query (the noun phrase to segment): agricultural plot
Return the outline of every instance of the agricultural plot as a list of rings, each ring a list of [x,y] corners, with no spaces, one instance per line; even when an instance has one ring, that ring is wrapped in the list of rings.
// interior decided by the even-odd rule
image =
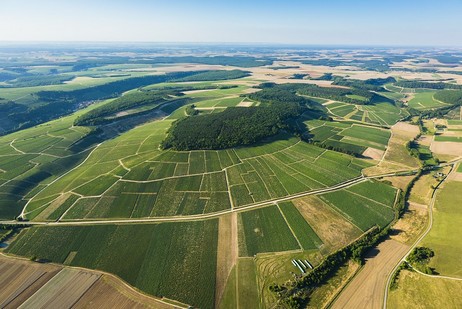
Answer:
[[[283,203],[279,203],[279,207],[284,217],[297,239],[300,244],[304,250],[315,249],[319,248],[322,244],[322,241],[303,217],[294,205],[290,202]]]
[[[368,163],[350,156],[327,150],[301,142],[278,152],[258,157],[243,159],[243,163],[228,168],[231,196],[236,207],[272,199],[333,185],[358,176],[363,168],[369,166]]]
[[[388,304],[389,308],[409,308],[414,309],[421,308],[423,303],[428,308],[458,308],[462,307],[462,298],[456,297],[462,288],[462,281],[453,280],[441,278],[433,278],[414,272],[406,270],[401,270],[397,283],[397,289],[389,291]]]
[[[436,108],[444,106],[447,106],[447,104],[443,102],[435,100],[434,97],[435,92],[421,92],[419,93],[415,93],[413,98],[408,102],[408,106],[418,110],[423,110]]]
[[[382,151],[386,149],[391,133],[387,130],[374,127],[348,123],[332,122],[321,122],[318,120],[310,120],[305,122],[308,128],[313,128],[309,132],[313,141],[324,145],[333,149],[340,150],[347,152],[359,154],[363,154],[368,147]]]
[[[239,224],[239,256],[252,256],[262,252],[275,252],[300,249],[298,243],[279,210],[277,206],[272,206],[265,208],[246,212],[239,214],[238,220]]]
[[[149,225],[137,225],[70,227],[58,227],[32,228],[22,232],[19,238],[7,248],[7,252],[28,257],[33,256],[59,263],[67,263],[71,265],[97,269],[114,273],[130,284],[151,295],[164,296],[182,301],[201,308],[212,308],[214,304],[217,237],[218,220],[211,220],[198,222]],[[198,283],[201,289],[191,289],[191,285],[196,287]]]
[[[134,218],[197,214],[215,212],[231,208],[231,202],[237,207],[273,199],[328,186],[359,176],[363,168],[370,165],[363,161],[346,155],[322,149],[305,143],[296,138],[282,135],[272,141],[251,147],[214,151],[193,151],[189,152],[161,151],[157,148],[170,124],[170,119],[146,124],[136,128],[114,139],[103,143],[91,153],[82,165],[70,172],[35,195],[27,205],[25,214],[30,219],[49,220],[68,220],[87,218]],[[70,194],[80,196],[73,203],[67,202],[60,206],[59,197],[63,194]],[[374,127],[370,131],[378,131]]]
[[[460,257],[462,253],[462,246],[459,237],[461,230],[459,222],[462,218],[462,211],[460,205],[462,205],[462,197],[460,193],[462,187],[462,183],[458,181],[448,181],[444,186],[437,194],[432,228],[427,236],[423,240],[422,245],[430,248],[435,251],[435,255],[430,261],[429,266],[434,267],[436,271],[442,275],[461,277],[461,270]]]
[[[363,231],[367,230],[375,225],[383,227],[392,221],[394,217],[394,211],[393,209],[396,192],[392,187],[382,190],[377,198],[373,195],[370,195],[366,193],[371,192],[371,183],[362,183],[343,190],[320,195],[320,198],[344,216],[351,222]],[[363,194],[367,194],[366,196],[361,195]],[[378,193],[380,191],[376,189]]]
[[[391,126],[397,122],[400,119],[408,115],[407,112],[388,102],[379,102],[369,105],[357,105],[346,103],[341,103],[338,102],[325,105],[328,109],[330,113],[338,117],[350,120],[384,126]]]
[[[92,143],[84,144],[85,139],[81,139],[90,131],[86,128],[72,128],[72,119],[66,117],[46,124],[7,135],[0,138],[0,218],[11,219],[18,215],[25,204],[25,196],[40,184],[45,184],[49,183],[83,160],[90,150]]]
[[[436,135],[434,140],[438,142],[458,142],[458,143],[462,142],[462,136],[458,136],[440,135]]]

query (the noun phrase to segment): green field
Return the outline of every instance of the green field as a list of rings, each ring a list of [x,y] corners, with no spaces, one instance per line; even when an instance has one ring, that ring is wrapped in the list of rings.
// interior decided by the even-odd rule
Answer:
[[[424,303],[426,308],[458,308],[462,307],[462,299],[456,296],[462,288],[462,282],[460,281],[437,278],[432,278],[413,272],[403,270],[400,274],[398,282],[398,288],[389,292],[388,305],[391,308],[421,308]]]
[[[357,105],[346,103],[335,102],[324,106],[335,116],[364,123],[386,126],[391,126],[397,122],[401,118],[408,115],[407,112],[388,102],[379,102],[369,105]]]
[[[262,252],[274,252],[300,249],[298,243],[276,205],[265,208],[242,213],[239,217],[240,226],[239,233],[239,256],[252,256]]]
[[[421,92],[419,93],[415,93],[415,95],[408,103],[409,106],[413,108],[418,110],[422,110],[436,108],[443,106],[444,106],[448,105],[442,102],[438,101],[436,101],[433,96],[437,92]]]
[[[374,186],[369,182],[365,182],[351,187],[347,189],[342,190],[320,195],[321,199],[335,209],[352,223],[362,230],[365,231],[376,225],[383,227],[392,221],[394,217],[393,205],[396,193],[396,190],[384,184]]]
[[[62,221],[85,218],[132,218],[198,214],[221,211],[231,208],[231,202],[237,207],[269,200],[332,185],[359,176],[362,169],[370,164],[347,155],[325,150],[305,143],[293,137],[284,137],[257,146],[216,151],[202,151],[179,152],[158,150],[158,146],[170,124],[170,120],[149,123],[138,127],[114,139],[104,142],[95,149],[85,162],[35,195],[26,207],[26,216],[31,219],[41,219],[56,220],[56,208],[63,214]],[[75,204],[61,206],[58,199],[61,193],[72,193],[81,196]],[[46,210],[48,217],[40,213]]]
[[[462,278],[461,272],[462,268],[460,262],[460,257],[462,253],[462,245],[458,236],[462,232],[460,222],[462,219],[462,210],[460,206],[462,203],[462,197],[460,193],[462,188],[462,183],[455,181],[448,181],[441,190],[438,190],[433,217],[433,226],[429,233],[423,240],[422,244],[427,247],[431,248],[435,252],[435,256],[431,260],[429,266],[434,267],[437,272],[443,275],[458,277]]]
[[[304,250],[315,249],[319,248],[322,244],[322,241],[319,237],[305,220],[295,206],[290,202],[279,203],[280,210],[291,229]]]
[[[462,137],[460,136],[448,136],[436,135],[434,140],[440,142],[462,142]]]
[[[322,122],[318,120],[310,120],[305,122],[308,128],[310,128],[309,133],[312,140],[334,149],[338,149],[351,153],[361,154],[369,147],[381,150],[385,150],[388,144],[388,141],[391,135],[390,131],[388,130],[378,128],[369,126],[337,122]]]
[[[217,246],[217,220],[210,220],[187,223],[169,223],[154,225],[113,225],[78,227],[47,227],[31,228],[22,232],[19,238],[7,248],[7,252],[14,254],[48,260],[59,263],[65,262],[70,265],[97,269],[113,273],[132,285],[149,294],[171,298],[202,308],[213,308],[215,299],[215,278]],[[71,253],[76,255],[70,260],[66,260]],[[200,286],[200,289],[191,289],[192,286]]]

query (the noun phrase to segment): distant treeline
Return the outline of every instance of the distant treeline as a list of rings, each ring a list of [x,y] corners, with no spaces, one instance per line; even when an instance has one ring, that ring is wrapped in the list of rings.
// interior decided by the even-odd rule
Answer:
[[[384,56],[382,60],[377,59],[371,60],[362,59],[356,58],[350,61],[346,60],[340,60],[328,58],[318,59],[302,60],[301,62],[304,64],[324,66],[334,67],[341,66],[355,66],[363,69],[368,70],[383,72],[391,70],[390,65],[394,62],[399,62],[409,58],[409,56],[402,56],[396,55],[394,56]]]
[[[350,79],[341,78],[336,77],[332,85],[346,86],[361,89],[372,91],[381,91],[385,90],[381,87],[388,83],[392,83],[396,82],[396,79],[392,77],[382,78],[377,78],[364,80]]]
[[[177,82],[202,81],[212,81],[225,80],[236,79],[245,77],[250,76],[250,72],[246,71],[238,70],[209,70],[211,71],[206,71],[189,76],[184,77],[172,80],[172,81]]]
[[[33,75],[29,76],[25,76],[14,79],[8,81],[8,85],[0,86],[4,88],[9,87],[34,87],[39,86],[56,85],[61,84],[66,81],[70,81],[76,77],[73,75]]]
[[[429,82],[417,81],[407,80],[403,80],[395,83],[395,85],[400,87],[407,88],[418,88],[435,89],[439,90],[440,89],[462,89],[462,85],[454,84],[439,82]]]
[[[305,95],[305,96],[322,98],[332,100],[361,105],[373,104],[376,102],[392,102],[391,100],[382,96],[364,89],[354,88],[326,87],[321,87],[311,84],[289,84],[277,85],[273,83],[262,83],[259,87],[264,89],[276,87],[275,88],[274,94],[280,91],[286,91],[293,94],[286,93],[294,100],[301,100],[300,96],[295,94]],[[261,100],[265,98],[257,98],[253,96],[261,96],[266,93],[257,92],[249,96],[252,99]],[[350,97],[355,95],[362,97],[361,99]],[[351,83],[355,83],[354,79]],[[361,85],[358,82],[357,86]],[[305,98],[306,100],[314,102]],[[281,100],[285,100],[282,97]],[[304,103],[309,103],[305,101]]]
[[[72,104],[80,102],[98,100],[116,97],[122,94],[123,92],[152,84],[160,83],[192,75],[197,72],[180,72],[178,73],[171,73],[163,75],[155,75],[129,78],[111,82],[101,85],[80,89],[69,91],[41,91],[36,93],[40,100],[48,102],[61,101],[59,102]]]
[[[73,70],[78,71],[87,70],[94,67],[115,64],[146,64],[148,65],[165,63],[166,64],[188,63],[192,63],[212,65],[234,66],[239,67],[255,67],[267,65],[271,65],[274,61],[267,59],[260,59],[255,57],[245,56],[173,56],[169,57],[155,57],[140,59],[133,59],[126,57],[109,57],[97,59],[82,59],[73,65]]]

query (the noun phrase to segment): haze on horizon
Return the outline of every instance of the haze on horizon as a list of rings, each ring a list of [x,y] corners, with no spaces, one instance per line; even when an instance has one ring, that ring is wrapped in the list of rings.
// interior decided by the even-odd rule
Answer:
[[[335,0],[322,2],[314,1],[259,1],[217,1],[207,0],[189,1],[185,0],[161,1],[134,0],[68,1],[47,0],[39,1],[15,0],[17,1],[2,1],[2,8],[0,12],[0,41],[69,41],[188,42],[271,43],[290,44],[385,45],[462,46],[462,25],[460,18],[462,11],[462,2],[455,0],[448,0],[439,2],[426,0],[396,1],[369,1],[361,0],[347,1]]]

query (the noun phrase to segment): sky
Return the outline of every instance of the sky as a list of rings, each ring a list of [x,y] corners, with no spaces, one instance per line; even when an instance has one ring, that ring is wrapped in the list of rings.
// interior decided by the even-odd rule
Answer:
[[[166,42],[202,42],[259,43],[325,45],[384,45],[429,46],[462,46],[462,0],[457,0],[366,0],[317,0],[294,1],[288,0],[231,0],[227,1],[213,0],[131,0],[127,1],[117,0],[59,0],[0,0],[0,41],[83,41]]]

